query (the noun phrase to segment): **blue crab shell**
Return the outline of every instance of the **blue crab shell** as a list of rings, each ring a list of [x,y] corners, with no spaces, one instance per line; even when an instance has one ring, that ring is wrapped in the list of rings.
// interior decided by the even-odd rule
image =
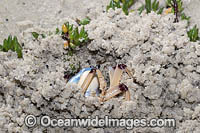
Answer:
[[[78,84],[78,88],[79,86],[80,88],[83,83],[85,79],[89,73],[92,68],[85,68],[83,69],[77,74],[68,81],[70,83],[74,83]],[[91,82],[90,85],[89,84],[87,91],[86,89],[85,97],[91,96],[91,94],[92,92],[97,94],[95,95],[98,96],[99,96],[100,92],[99,89],[99,85],[98,78],[96,77],[94,77]]]
[[[71,78],[68,82],[71,83],[76,83],[76,85],[79,81],[82,74],[86,71],[89,71],[93,68],[83,68],[81,71]]]

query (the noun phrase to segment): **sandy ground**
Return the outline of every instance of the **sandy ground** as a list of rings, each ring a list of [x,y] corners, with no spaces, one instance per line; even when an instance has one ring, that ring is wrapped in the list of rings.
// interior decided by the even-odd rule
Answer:
[[[108,0],[84,0],[81,2],[78,0],[42,0],[44,1],[38,0],[31,1],[21,0],[1,0],[0,3],[1,6],[0,11],[0,42],[6,37],[10,34],[15,34],[15,35],[19,34],[20,30],[20,29],[17,25],[18,22],[30,20],[33,24],[43,23],[42,24],[47,27],[51,27],[51,24],[54,23],[54,18],[69,17],[69,16],[76,17],[84,17],[87,11],[87,7],[90,6],[98,4],[107,3],[110,1]],[[191,16],[191,20],[192,24],[198,24],[200,28],[200,16],[198,12],[200,12],[200,7],[199,9],[200,1],[198,0],[184,0],[185,5],[185,11],[187,15]],[[161,3],[164,3],[163,0],[161,0]]]
[[[14,132],[31,132],[24,124],[24,117],[28,114],[34,114],[38,116],[46,113],[51,116],[62,115],[69,118],[74,117],[84,117],[89,115],[93,116],[98,115],[102,117],[106,115],[110,115],[117,118],[126,117],[152,118],[171,117],[177,119],[177,128],[173,129],[167,128],[135,128],[132,132],[167,132],[192,132],[196,133],[200,132],[199,111],[200,113],[200,80],[199,82],[200,74],[199,60],[200,52],[199,42],[191,43],[188,39],[186,30],[187,22],[183,21],[177,24],[173,23],[173,14],[159,16],[154,13],[148,15],[142,14],[142,17],[133,12],[128,18],[119,10],[104,13],[106,4],[110,0],[85,0],[80,3],[79,0],[42,0],[29,1],[23,0],[0,0],[0,42],[10,34],[19,36],[21,42],[25,43],[24,47],[24,60],[16,59],[16,54],[11,51],[7,53],[1,52],[0,61],[0,88],[4,88],[0,92],[0,117],[2,121],[0,123],[0,132],[6,131],[11,133]],[[112,66],[118,63],[125,63],[137,72],[134,75],[143,85],[132,82],[126,75],[122,81],[124,83],[132,89],[131,92],[132,101],[123,103],[121,99],[116,98],[102,105],[94,98],[85,100],[79,92],[76,86],[68,84],[63,80],[64,66],[70,69],[69,64],[80,62],[83,68],[92,65],[97,65],[98,60],[102,61],[101,70],[105,76],[107,66]],[[83,47],[77,54],[69,58],[66,55],[63,59],[63,41],[59,35],[50,35],[43,39],[41,37],[38,42],[34,40],[29,32],[36,31],[40,32],[55,31],[55,27],[60,27],[63,22],[66,18],[71,22],[77,18],[83,18],[87,15],[92,19],[91,23],[86,26],[89,36],[93,40],[87,47]],[[191,16],[191,25],[198,24],[200,28],[200,15],[198,15],[200,2],[199,0],[185,1],[185,11],[187,15]],[[127,130],[119,128],[115,129],[86,128],[84,129],[75,128],[64,130],[71,132],[127,132]],[[43,128],[39,127],[34,130],[35,133],[41,133],[46,130]],[[51,132],[57,132],[53,128]],[[160,2],[164,5],[164,1]]]
[[[52,24],[56,25],[54,22],[56,18],[59,19],[59,18],[70,17],[70,16],[74,18],[76,17],[81,18],[85,17],[85,15],[87,11],[87,7],[89,6],[93,6],[94,2],[96,6],[97,3],[101,4],[109,1],[107,0],[100,0],[96,1],[92,0],[84,0],[81,2],[78,0],[43,0],[45,1],[37,0],[32,1],[20,0],[13,1],[11,0],[1,0],[0,3],[1,6],[0,11],[0,35],[1,33],[0,40],[1,40],[6,37],[10,34],[13,34],[18,35],[20,31],[20,27],[16,24],[23,21],[31,21],[33,24],[38,25],[36,24],[41,24],[45,27],[51,28]]]

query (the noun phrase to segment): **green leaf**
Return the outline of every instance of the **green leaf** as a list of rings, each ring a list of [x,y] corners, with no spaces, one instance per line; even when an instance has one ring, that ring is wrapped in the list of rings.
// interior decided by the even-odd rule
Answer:
[[[19,44],[18,43],[17,37],[15,35],[12,41],[13,45],[12,44],[11,49],[14,53],[15,49],[15,45]]]
[[[46,38],[47,37],[43,34],[41,34],[42,38]],[[50,32],[49,35],[50,35],[54,34]]]
[[[90,23],[90,19],[88,18],[86,18],[80,21],[81,26],[82,25],[86,25]]]
[[[40,35],[36,32],[32,32],[32,36],[37,40],[39,36]]]
[[[154,1],[152,4],[152,7],[153,11],[157,11],[156,7],[157,1],[155,0]]]
[[[76,45],[70,42],[70,45],[69,45],[71,49],[75,49],[76,47]]]
[[[156,10],[154,11],[157,11],[159,7],[159,0],[156,4]]]
[[[195,24],[194,35],[194,40],[198,40],[198,30],[196,25]]]
[[[7,46],[9,51],[10,50],[12,46],[12,36],[10,34],[7,41]]]
[[[162,7],[162,9],[161,7],[157,13],[158,14],[162,14],[162,13],[164,9],[164,7]]]
[[[145,7],[143,4],[138,10],[140,15],[143,11],[144,11]]]
[[[181,20],[188,20],[189,22],[190,18],[191,17],[187,17],[184,12],[183,14],[182,12],[181,16]]]
[[[69,35],[70,42],[72,42],[74,39],[73,33],[70,32]]]
[[[111,7],[114,11],[115,9],[116,8],[120,8],[121,6],[120,5],[120,1],[118,0],[119,1],[111,0],[109,5],[108,5],[106,9],[108,11]]]
[[[18,44],[16,44],[15,47],[15,51],[17,52],[18,58],[22,58],[23,54],[22,56],[22,50],[20,45]]]
[[[178,6],[178,10],[181,14],[183,10],[184,10],[182,0],[177,0]]]
[[[79,37],[79,31],[77,26],[74,31],[74,38],[76,41]]]
[[[130,1],[125,0],[125,3],[123,3],[122,9],[126,16],[127,15],[128,15],[129,2]]]
[[[82,27],[79,35],[81,38],[84,36],[85,31],[84,27]]]
[[[73,52],[74,54],[73,50],[69,50],[67,54],[70,56],[73,56]]]
[[[83,26],[80,32],[79,39],[80,37],[79,41],[81,38],[81,42],[87,42],[89,40],[88,35],[84,28]]]
[[[198,40],[199,40],[199,34],[198,36],[199,32],[199,28],[198,30],[197,25],[194,26],[194,27],[187,32],[188,36],[190,40],[190,41],[195,42]]]
[[[56,28],[56,34],[59,34],[60,32],[59,28]]]
[[[129,8],[134,4],[134,0],[128,0],[128,8]]]
[[[4,46],[0,45],[0,51],[3,51],[3,47]]]
[[[167,0],[166,3],[167,6],[172,7],[172,0]]]
[[[8,52],[9,48],[7,39],[4,39],[3,44],[3,50],[4,52]]]
[[[151,4],[151,0],[145,0],[146,5],[145,6],[147,13],[147,14],[151,12],[152,8]]]

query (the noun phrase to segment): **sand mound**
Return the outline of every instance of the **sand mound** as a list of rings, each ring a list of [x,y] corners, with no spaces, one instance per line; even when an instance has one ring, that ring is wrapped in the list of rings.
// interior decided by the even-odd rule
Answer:
[[[43,29],[35,27],[22,32],[21,40],[24,44],[23,48],[24,58],[19,60],[14,52],[4,53],[0,52],[0,102],[0,111],[1,119],[0,126],[2,131],[15,132],[37,132],[47,131],[44,127],[39,126],[33,129],[28,129],[24,124],[24,119],[27,114],[33,114],[37,116],[48,115],[53,117],[58,116],[62,116],[68,118],[80,118],[89,116],[94,117],[97,115],[101,117],[108,115],[114,118],[175,118],[177,123],[176,128],[135,128],[131,131],[142,132],[200,132],[199,114],[200,92],[200,67],[198,66],[200,62],[200,47],[199,42],[193,43],[189,42],[186,31],[187,25],[187,21],[181,21],[178,23],[173,23],[175,17],[171,14],[165,15],[158,15],[154,13],[140,15],[136,12],[131,13],[126,17],[121,10],[109,10],[109,13],[102,12],[86,26],[90,39],[92,39],[91,43],[78,49],[74,55],[69,57],[63,49],[63,42],[60,36],[54,34],[44,38],[39,38],[39,41],[34,41],[31,35],[31,31],[47,32]],[[136,83],[124,76],[122,80],[129,88],[131,92],[131,102],[125,102],[118,97],[104,103],[100,103],[97,98],[84,98],[80,93],[80,89],[75,85],[70,84],[66,85],[63,75],[64,71],[70,70],[69,64],[79,64],[83,68],[92,65],[94,66],[100,64],[100,69],[106,77],[108,66],[113,66],[119,63],[124,63],[131,68],[135,70],[135,78],[140,84]],[[63,131],[80,132],[125,132],[125,128],[83,128],[59,129],[47,128],[53,132]],[[90,11],[87,16],[91,16],[95,13]]]

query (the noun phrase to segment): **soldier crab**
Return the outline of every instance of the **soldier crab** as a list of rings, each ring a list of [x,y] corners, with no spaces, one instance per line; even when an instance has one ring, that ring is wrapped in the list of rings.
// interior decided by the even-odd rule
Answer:
[[[68,81],[72,83],[77,83],[78,85],[82,90],[82,92],[86,97],[91,96],[96,96],[100,98],[100,101],[106,101],[120,94],[125,94],[125,100],[129,101],[130,99],[130,92],[128,88],[125,84],[121,83],[120,82],[123,72],[125,72],[130,76],[128,77],[133,78],[133,76],[131,72],[127,67],[126,65],[122,64],[118,64],[116,67],[110,68],[109,72],[110,84],[109,88],[107,90],[107,84],[100,70],[96,68],[86,68],[82,70],[75,76],[70,80]]]

